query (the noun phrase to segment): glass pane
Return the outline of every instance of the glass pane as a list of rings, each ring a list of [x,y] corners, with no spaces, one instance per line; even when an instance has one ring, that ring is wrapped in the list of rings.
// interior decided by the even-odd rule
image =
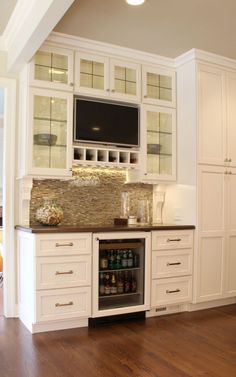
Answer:
[[[160,131],[163,132],[167,132],[172,133],[172,115],[167,113],[159,113],[160,119]]]
[[[161,150],[161,154],[166,154],[171,155],[172,153],[172,135],[168,134],[160,133],[160,138]]]
[[[167,175],[171,175],[172,173],[172,160],[171,156],[165,156],[161,155],[160,158],[160,174]]]
[[[170,76],[162,75],[160,75],[160,87],[165,88],[172,89],[172,80]]]
[[[49,168],[50,166],[50,147],[38,145],[36,147],[34,144],[33,155],[33,167],[44,168]]]
[[[116,66],[115,67],[115,79],[125,80],[126,76],[125,68],[124,67]]]
[[[56,146],[49,148],[51,149],[50,154],[50,167],[52,168],[56,168],[61,169],[66,168],[66,147]]]
[[[172,99],[172,93],[171,89],[160,88],[160,92],[159,97],[161,100],[171,101]]]
[[[160,113],[156,112],[152,112],[148,111],[147,114],[147,129],[150,130],[155,131],[159,131],[160,123]]]
[[[66,122],[51,122],[51,133],[57,136],[56,146],[66,146],[67,142],[67,126]]]
[[[40,65],[48,67],[51,67],[52,63],[52,54],[48,52],[40,51],[38,51],[35,56],[35,63],[36,65]]]
[[[54,68],[58,68],[64,70],[68,70],[68,57],[64,55],[54,54],[52,54],[52,67]]]
[[[104,88],[104,81],[103,77],[95,76],[93,76],[93,86],[91,86],[95,89],[99,89],[103,90]]]
[[[147,173],[154,174],[159,174],[159,164],[160,156],[156,154],[148,154],[147,157]]]
[[[92,61],[93,69],[93,75],[98,76],[104,77],[104,65],[103,63],[93,62]]]
[[[160,84],[160,76],[158,74],[147,72],[147,85],[154,86],[159,86]]]
[[[86,87],[91,88],[93,87],[92,82],[92,75],[86,74],[81,73],[80,76],[80,84],[82,87]]]
[[[92,74],[92,61],[81,59],[80,64],[80,73],[83,73]]]
[[[43,118],[50,118],[50,115],[51,101],[50,97],[38,96],[36,95],[34,98],[34,117]]]
[[[67,84],[68,82],[68,71],[65,71],[53,68],[52,71],[52,80],[50,81],[55,82],[63,83]]]
[[[160,98],[159,87],[151,86],[147,86],[147,95],[149,98],[158,99]]]
[[[126,82],[126,92],[127,94],[136,95],[136,83],[130,82]]]
[[[136,83],[136,70],[134,69],[126,68],[126,80],[131,82]]]
[[[121,93],[125,93],[126,91],[125,85],[125,81],[119,80],[115,80],[115,91]]]
[[[51,98],[51,119],[55,119],[63,121],[66,121],[67,119],[67,100],[65,99],[57,98],[53,97],[55,98]]]
[[[159,144],[160,142],[160,137],[158,132],[153,132],[151,131],[147,133],[147,144]],[[147,153],[152,153],[151,151]]]
[[[50,68],[42,66],[37,66],[36,64],[35,69],[35,79],[39,80],[50,81],[51,81],[51,77]]]

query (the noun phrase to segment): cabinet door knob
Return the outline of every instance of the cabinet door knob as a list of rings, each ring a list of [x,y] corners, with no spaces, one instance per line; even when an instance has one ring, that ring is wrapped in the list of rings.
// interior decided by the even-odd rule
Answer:
[[[228,158],[228,162],[232,162],[232,161],[231,157],[229,160]]]
[[[224,174],[228,174],[228,171],[225,171]]]
[[[72,87],[75,85],[73,84],[75,83],[71,82],[68,84]]]
[[[228,158],[226,158],[225,157],[224,162],[228,162]]]
[[[148,98],[148,96],[146,95],[144,95],[144,98]]]
[[[112,89],[111,92],[114,93],[115,91],[115,89]]]
[[[110,92],[110,89],[108,88],[105,90],[108,92]]]

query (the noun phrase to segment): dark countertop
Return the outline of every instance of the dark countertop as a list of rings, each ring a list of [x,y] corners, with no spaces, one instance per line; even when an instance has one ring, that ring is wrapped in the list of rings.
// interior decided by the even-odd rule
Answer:
[[[89,232],[93,233],[104,232],[129,231],[143,231],[164,230],[168,230],[195,229],[195,225],[188,225],[166,224],[151,224],[149,225],[129,225],[125,226],[117,225],[100,225],[72,226],[58,225],[60,226],[46,226],[38,225],[30,227],[31,226],[24,226],[16,225],[15,229],[31,233],[60,233]]]

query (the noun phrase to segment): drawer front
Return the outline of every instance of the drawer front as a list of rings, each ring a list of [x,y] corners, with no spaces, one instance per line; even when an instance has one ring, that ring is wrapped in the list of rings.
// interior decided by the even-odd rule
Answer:
[[[69,287],[84,286],[91,286],[91,255],[83,255],[85,256],[49,257],[37,257],[37,268],[36,277],[37,275],[36,289],[48,289]]]
[[[47,235],[43,234],[37,235],[36,240],[36,251],[37,249],[36,255],[38,256],[64,255],[87,254],[91,254],[92,242],[92,237],[91,233],[65,233],[61,234],[53,234]]]
[[[60,289],[56,290],[40,291],[37,292],[36,297],[37,303],[36,322],[44,321],[59,320],[82,317],[86,318],[91,316],[91,287],[82,287],[80,288]]]
[[[193,246],[193,231],[189,230],[182,231],[153,231],[152,234],[152,250],[164,250],[173,249],[192,248]]]
[[[179,250],[180,249],[172,251],[163,251],[161,252],[157,251],[153,251],[152,256],[152,278],[160,278],[180,276],[189,275],[192,273],[192,249],[187,249]]]
[[[154,307],[170,304],[187,302],[191,301],[192,297],[192,277],[179,277],[181,278],[159,279],[153,280],[152,283],[151,306]]]

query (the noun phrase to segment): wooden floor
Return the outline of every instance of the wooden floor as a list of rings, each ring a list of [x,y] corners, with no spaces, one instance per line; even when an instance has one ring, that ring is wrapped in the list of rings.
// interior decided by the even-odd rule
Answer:
[[[138,377],[236,377],[236,304],[219,308],[189,313],[183,313],[153,318],[99,326],[95,328],[84,328],[44,333],[31,335],[18,319],[6,319],[1,315],[0,320],[0,377]]]

